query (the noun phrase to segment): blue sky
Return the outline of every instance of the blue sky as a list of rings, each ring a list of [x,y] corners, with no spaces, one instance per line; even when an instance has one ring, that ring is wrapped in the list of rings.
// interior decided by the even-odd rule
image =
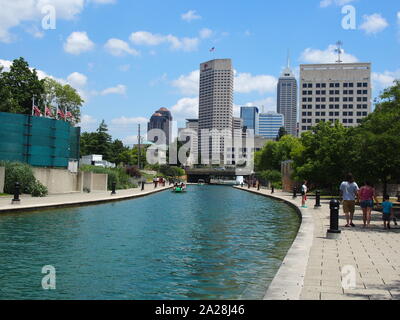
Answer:
[[[171,110],[181,126],[186,117],[196,117],[198,92],[198,67],[201,62],[215,58],[232,58],[236,72],[235,85],[235,112],[239,105],[251,104],[264,105],[266,110],[274,110],[276,105],[276,81],[286,63],[287,50],[290,50],[291,64],[297,74],[299,63],[334,62],[333,45],[340,39],[344,44],[344,61],[373,62],[374,95],[400,75],[400,2],[396,0],[309,0],[305,1],[227,0],[172,0],[168,1],[88,0],[0,0],[0,63],[7,67],[10,61],[21,56],[27,59],[31,66],[41,71],[41,76],[47,75],[71,84],[83,95],[86,101],[82,111],[83,117],[82,124],[83,130],[95,130],[100,120],[105,119],[114,138],[119,138],[128,144],[134,143],[137,132],[137,123],[145,123],[155,110],[165,106]],[[345,30],[342,26],[342,8],[346,5],[354,6],[356,14],[356,30]],[[42,12],[43,5],[53,5],[56,13],[56,29],[46,30],[42,29],[42,21],[48,11]],[[217,48],[213,54],[208,51],[211,47]]]

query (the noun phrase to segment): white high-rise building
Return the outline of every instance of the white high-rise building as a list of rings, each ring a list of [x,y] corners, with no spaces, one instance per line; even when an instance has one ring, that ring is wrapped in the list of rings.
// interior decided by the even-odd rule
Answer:
[[[200,64],[200,81],[199,104],[199,150],[207,159],[202,159],[202,163],[206,163],[211,159],[213,154],[220,154],[218,163],[224,162],[224,139],[220,138],[213,134],[212,136],[207,138],[203,136],[204,130],[215,130],[221,133],[225,131],[227,135],[232,135],[233,125],[233,103],[234,75],[231,59],[217,59]]]
[[[300,65],[300,134],[305,131],[309,130],[320,122],[333,122],[338,121],[347,127],[353,127],[358,125],[371,111],[371,63],[337,63],[335,64],[322,64]]]

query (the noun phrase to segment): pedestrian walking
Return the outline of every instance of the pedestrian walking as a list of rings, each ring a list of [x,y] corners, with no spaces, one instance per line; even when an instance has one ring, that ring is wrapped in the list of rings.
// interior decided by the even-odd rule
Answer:
[[[372,211],[374,207],[374,199],[377,205],[380,202],[377,200],[376,193],[375,189],[369,181],[366,181],[363,186],[359,191],[358,195],[363,213],[363,218],[364,228],[368,227],[369,228],[370,227]]]
[[[340,188],[340,192],[343,202],[343,210],[346,217],[347,223],[345,227],[355,227],[353,222],[355,210],[355,206],[356,200],[358,194],[359,188],[357,184],[354,180],[354,176],[350,173],[346,176],[346,180],[341,183]]]
[[[307,208],[306,201],[307,203],[307,194],[308,190],[307,186],[307,182],[306,179],[303,183],[302,188],[301,186],[302,202],[302,208]]]
[[[384,201],[382,204],[383,210],[383,214],[382,218],[384,223],[384,229],[391,229],[390,224],[391,220],[394,219],[393,204],[394,203],[390,202],[390,197],[389,195],[385,195],[384,197]]]

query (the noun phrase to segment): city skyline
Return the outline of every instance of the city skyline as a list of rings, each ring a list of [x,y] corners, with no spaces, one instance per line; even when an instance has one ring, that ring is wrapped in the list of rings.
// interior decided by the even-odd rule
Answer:
[[[82,111],[83,117],[82,130],[94,131],[103,118],[108,124],[112,135],[128,144],[136,143],[137,123],[146,124],[154,110],[163,107],[170,109],[182,127],[184,119],[197,117],[198,85],[198,63],[215,58],[233,58],[235,69],[235,80],[234,115],[238,116],[239,106],[251,104],[270,111],[276,111],[276,83],[284,67],[287,49],[291,51],[293,69],[298,78],[299,64],[330,62],[335,61],[334,44],[339,39],[343,40],[345,52],[341,58],[346,62],[372,62],[373,98],[396,77],[400,76],[400,65],[396,58],[399,54],[399,27],[396,14],[400,9],[393,0],[383,3],[375,1],[347,1],[356,8],[357,30],[344,30],[341,25],[341,7],[332,2],[311,1],[305,4],[294,2],[289,13],[283,4],[258,1],[243,6],[242,2],[231,4],[232,19],[224,19],[225,0],[215,5],[215,10],[209,10],[207,1],[200,4],[194,1],[179,2],[172,8],[168,8],[167,4],[151,2],[141,5],[116,1],[93,1],[84,4],[80,1],[58,1],[57,8],[58,16],[56,30],[41,30],[42,14],[34,8],[8,8],[3,12],[7,16],[15,16],[14,22],[3,18],[0,24],[0,63],[7,69],[13,59],[23,56],[33,68],[69,83],[78,89],[86,101]],[[152,18],[154,6],[166,14],[162,22]],[[297,31],[292,29],[302,21],[313,21],[307,25],[301,24]],[[288,22],[282,25],[280,12],[284,12]],[[103,25],[99,25],[98,21],[109,21]],[[279,28],[279,32],[271,32]]]

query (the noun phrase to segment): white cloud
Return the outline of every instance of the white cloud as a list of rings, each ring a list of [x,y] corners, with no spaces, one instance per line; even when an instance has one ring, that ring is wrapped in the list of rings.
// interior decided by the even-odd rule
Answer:
[[[199,70],[195,70],[190,73],[191,74],[185,75],[181,75],[178,79],[171,82],[171,86],[178,88],[182,94],[187,95],[198,95],[199,93],[199,82],[200,74]]]
[[[392,86],[394,81],[396,80],[400,80],[400,69],[399,69],[395,71],[386,71],[382,73],[379,73],[373,72],[372,75],[373,86],[374,90],[382,90],[391,86]]]
[[[82,132],[85,131],[93,131],[96,129],[99,122],[98,120],[93,117],[85,114],[81,116],[81,122],[77,125],[82,128]]]
[[[183,121],[188,118],[197,118],[198,116],[199,98],[197,97],[193,98],[189,97],[185,97],[185,98],[180,99],[175,105],[171,107],[171,111],[175,120],[178,121]]]
[[[212,30],[207,28],[204,28],[199,32],[200,38],[205,39],[209,38],[213,35],[213,31]]]
[[[116,94],[121,95],[125,95],[126,93],[126,86],[121,84],[114,87],[108,88],[103,90],[100,94],[103,95]]]
[[[354,0],[323,0],[321,1],[320,2],[320,7],[324,8],[333,5],[342,6],[349,3],[356,1]]]
[[[131,126],[139,124],[147,124],[149,120],[146,118],[142,117],[130,118],[122,116],[122,117],[111,120],[111,124],[113,125],[120,126]]]
[[[104,47],[109,53],[115,56],[123,56],[127,54],[132,55],[138,56],[139,55],[138,51],[130,47],[128,43],[122,40],[114,38],[108,40]]]
[[[130,39],[134,44],[139,45],[156,46],[167,42],[172,50],[194,51],[197,50],[199,43],[199,38],[187,38],[189,37],[179,38],[171,34],[167,35],[154,34],[146,31],[139,31],[131,34]]]
[[[0,42],[12,42],[16,37],[10,33],[10,29],[17,27],[24,22],[30,22],[34,23],[33,32],[29,28],[25,31],[32,33],[33,36],[38,37],[42,36],[43,32],[37,30],[44,15],[42,12],[42,8],[47,5],[51,5],[55,7],[56,11],[57,19],[68,20],[72,20],[83,11],[85,4],[85,0],[0,0]],[[89,0],[99,4],[111,3],[116,2],[113,0]]]
[[[380,32],[387,28],[389,25],[385,18],[382,17],[381,14],[375,13],[376,14],[369,15],[365,15],[363,16],[364,22],[360,25],[360,29],[365,31],[367,35],[371,34],[375,34]]]
[[[336,47],[335,45],[329,45],[327,49],[323,50],[308,48],[303,51],[301,55],[300,60],[306,63],[312,63],[316,64],[321,63],[335,63],[339,57],[335,51]],[[351,63],[358,62],[357,57],[347,53],[342,49],[341,60],[345,63]]]
[[[266,75],[258,75],[254,76],[249,73],[237,73],[234,82],[235,92],[240,93],[244,93],[257,92],[261,94],[268,92],[272,92],[276,91],[277,85],[278,80],[274,76]]]
[[[189,22],[194,21],[192,20],[197,20],[202,18],[201,16],[197,14],[195,10],[189,10],[189,11],[181,15],[182,20]]]
[[[68,53],[76,55],[89,51],[93,49],[95,45],[94,44],[89,38],[86,32],[73,32],[67,39],[66,43],[64,45],[64,50]]]
[[[258,107],[260,112],[277,111],[276,104],[277,102],[276,97],[266,97],[266,98],[259,100],[251,102],[245,104],[245,106],[256,106]]]
[[[87,77],[84,75],[80,73],[76,72],[74,72],[67,77],[67,81],[71,84],[72,87],[80,88],[84,87],[87,83]]]

